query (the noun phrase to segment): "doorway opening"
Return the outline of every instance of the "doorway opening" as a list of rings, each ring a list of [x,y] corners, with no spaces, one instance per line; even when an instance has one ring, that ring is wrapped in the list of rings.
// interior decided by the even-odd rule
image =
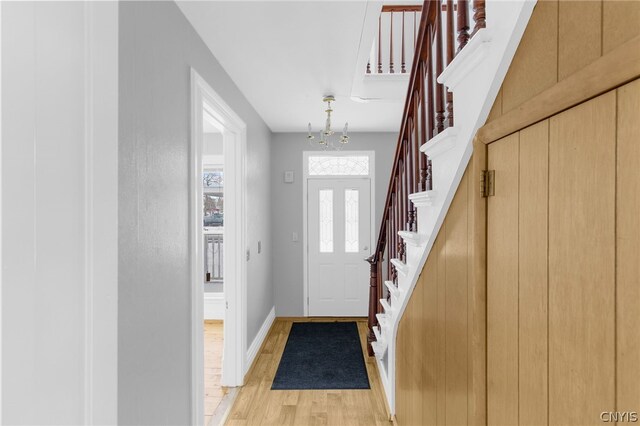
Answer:
[[[203,177],[202,181],[203,195],[202,199],[203,211],[203,255],[204,269],[203,273],[204,289],[204,425],[207,426],[219,407],[227,388],[222,386],[222,357],[224,345],[224,316],[225,312],[224,289],[224,153],[223,141],[224,130],[205,108],[203,112]]]
[[[244,254],[246,228],[245,177],[246,125],[193,69],[191,75],[192,97],[192,118],[190,200],[190,213],[192,308],[192,425],[209,424],[213,417],[219,417],[224,401],[229,389],[243,384],[246,360],[246,266]]]
[[[303,195],[304,239],[307,246],[304,258],[304,316],[362,317],[367,316],[369,291],[369,268],[364,259],[371,255],[374,230],[374,159],[374,151],[303,152],[303,154],[303,168],[304,172]]]

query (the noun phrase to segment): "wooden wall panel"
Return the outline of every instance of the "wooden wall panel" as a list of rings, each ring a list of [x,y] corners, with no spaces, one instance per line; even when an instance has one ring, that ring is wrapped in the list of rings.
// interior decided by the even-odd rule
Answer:
[[[605,54],[627,41],[640,34],[640,1],[612,0],[605,0],[603,3],[603,54]]]
[[[616,270],[616,340],[617,357],[616,361],[617,395],[616,407],[618,411],[640,411],[640,253],[640,168],[640,139],[640,79],[618,89],[617,155],[616,234],[617,255]]]
[[[424,338],[416,338],[416,336],[424,336],[424,330],[422,318],[423,308],[422,302],[425,285],[415,287],[413,295],[415,298],[415,303],[413,303],[411,312],[409,313],[410,319],[409,329],[411,330],[411,335],[409,339],[409,364],[411,369],[408,402],[410,408],[409,413],[407,425],[423,425],[421,408],[423,396],[422,374],[423,364],[423,354],[428,344]]]
[[[547,356],[548,352],[547,341],[547,284],[547,247],[548,175],[548,148],[549,122],[545,120],[520,132],[519,173],[519,259],[518,263],[519,289],[518,300],[519,328],[519,424],[530,425],[547,424]]]
[[[489,424],[498,425],[513,425],[518,423],[518,238],[518,144],[519,134],[512,134],[488,146],[488,170],[495,170],[495,196],[491,197],[487,205],[487,401],[487,419]]]
[[[468,172],[468,225],[469,239],[468,286],[468,354],[468,387],[469,391],[468,400],[468,425],[487,425],[486,402],[486,256],[486,198],[482,197],[478,185],[478,178],[487,167],[487,145],[475,139],[473,143],[474,149],[473,155]]]
[[[536,5],[525,32],[502,85],[503,98],[502,103],[502,113],[508,112],[522,103],[552,86],[558,81],[558,1],[539,1]]]
[[[445,318],[446,342],[445,348],[446,366],[445,380],[446,392],[446,411],[445,416],[447,425],[462,425],[467,424],[467,396],[468,354],[467,339],[468,323],[467,290],[468,240],[467,218],[468,210],[468,169],[461,181],[446,217],[446,248],[447,252],[446,265],[446,314]]]
[[[611,92],[550,118],[549,163],[549,417],[551,424],[600,424],[599,412],[614,406],[614,350],[615,322],[614,307],[615,250],[614,243],[615,206],[615,117],[616,105],[615,92]]]
[[[604,0],[568,1],[548,0],[538,1],[502,85],[501,90],[487,119],[488,123],[510,111],[566,78],[611,51],[640,34],[640,0]]]
[[[479,204],[480,210],[484,210],[484,202],[471,190],[472,172],[477,173],[486,160],[486,145],[479,143],[481,165],[473,160],[465,173],[436,239],[400,323],[397,345],[396,421],[401,425],[441,425],[486,424],[484,406],[486,402],[484,356],[486,349],[484,334],[484,289],[478,288],[470,289],[470,275],[479,287],[484,287],[484,276],[478,277],[471,262],[485,261],[484,225],[477,223],[484,220],[484,213],[476,211],[471,217],[470,199]],[[481,356],[474,360],[470,359],[470,348]]]
[[[501,88],[496,96],[496,98],[492,107],[488,115],[486,122],[489,122],[501,116],[502,114],[502,92],[503,94],[502,88]]]
[[[587,1],[560,1],[559,8],[558,67],[558,80],[562,80],[600,57],[602,53],[602,3],[598,1]]]
[[[437,299],[438,269],[438,251],[434,249],[428,257],[419,281],[418,285],[424,286],[423,299],[422,298],[423,310],[423,318],[425,326],[425,332],[423,336],[424,346],[424,362],[422,372],[423,397],[421,406],[422,410],[422,423],[426,426],[433,426],[437,425],[437,397],[438,345],[434,344],[438,339],[438,328],[439,324]],[[438,237],[433,248],[437,248],[440,243],[441,237]]]
[[[405,419],[410,416],[409,398],[411,382],[410,379],[412,372],[408,362],[409,354],[409,350],[404,350],[396,352],[396,394],[403,397],[396,398],[395,417],[400,424],[404,424]],[[397,348],[408,348],[408,342],[410,335],[410,323],[409,316],[405,313],[411,310],[415,302],[412,298],[408,303],[405,312],[399,323],[396,339]]]
[[[438,358],[438,369],[436,373],[437,381],[437,409],[436,416],[438,425],[442,425],[446,424],[446,394],[445,383],[446,361],[446,332],[445,328],[446,308],[446,261],[447,257],[446,234],[446,220],[440,230],[434,246],[437,252],[438,271],[437,282],[437,305],[438,328],[437,332],[438,336],[437,344]]]

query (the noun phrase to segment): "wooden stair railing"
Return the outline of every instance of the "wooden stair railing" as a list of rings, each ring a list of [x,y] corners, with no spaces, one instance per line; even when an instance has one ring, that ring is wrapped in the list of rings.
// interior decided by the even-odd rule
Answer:
[[[372,74],[371,63],[375,64],[374,74],[393,74],[398,72],[404,75],[407,71],[407,63],[413,56],[417,39],[416,26],[422,7],[418,5],[383,5],[378,21],[377,34],[366,69],[366,74]],[[400,53],[394,53],[394,42],[400,45],[395,45],[396,51],[400,47]],[[400,59],[400,66],[398,71],[395,59]],[[407,29],[407,25],[414,30]],[[396,25],[394,30],[394,21]]]
[[[419,151],[421,145],[453,124],[453,96],[435,79],[462,49],[479,29],[485,27],[485,0],[473,0],[473,32],[469,35],[469,2],[465,0],[426,0],[423,4],[412,63],[407,95],[381,224],[374,252],[367,260],[370,264],[370,293],[368,323],[369,331],[367,339],[369,356],[375,355],[371,344],[375,341],[374,327],[379,326],[376,314],[384,312],[380,300],[384,298],[390,299],[389,292],[384,290],[383,282],[387,279],[397,287],[398,272],[389,259],[395,258],[405,262],[405,244],[399,236],[398,231],[417,231],[417,214],[408,197],[411,193],[432,190],[432,178],[431,161]],[[454,21],[456,28],[457,37],[454,37]],[[379,73],[382,66],[379,61],[378,67]],[[383,264],[386,259],[386,267],[383,272]],[[371,72],[368,64],[366,72]]]

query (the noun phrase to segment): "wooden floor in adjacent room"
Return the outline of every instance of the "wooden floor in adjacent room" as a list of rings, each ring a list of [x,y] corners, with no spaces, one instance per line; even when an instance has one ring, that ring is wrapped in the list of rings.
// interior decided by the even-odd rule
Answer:
[[[279,318],[274,322],[263,346],[246,378],[246,384],[240,390],[225,425],[293,425],[297,426],[316,425],[357,425],[361,426],[390,425],[388,413],[374,358],[366,356],[366,341],[367,323],[365,319],[357,319],[361,341],[371,388],[366,390],[270,390],[275,375],[293,322],[314,321],[335,321],[344,319],[326,318],[301,319]]]
[[[211,418],[226,392],[221,386],[222,351],[223,349],[223,322],[220,320],[205,320],[204,325],[204,365],[205,373],[204,386],[205,390],[204,413],[205,414],[204,425],[208,425]]]

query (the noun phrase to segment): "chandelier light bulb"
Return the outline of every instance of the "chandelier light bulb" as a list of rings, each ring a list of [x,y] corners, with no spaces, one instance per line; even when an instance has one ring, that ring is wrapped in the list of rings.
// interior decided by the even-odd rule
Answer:
[[[313,140],[314,138],[314,136],[312,134],[312,127],[310,121],[308,124],[308,134],[307,139],[309,140]]]

